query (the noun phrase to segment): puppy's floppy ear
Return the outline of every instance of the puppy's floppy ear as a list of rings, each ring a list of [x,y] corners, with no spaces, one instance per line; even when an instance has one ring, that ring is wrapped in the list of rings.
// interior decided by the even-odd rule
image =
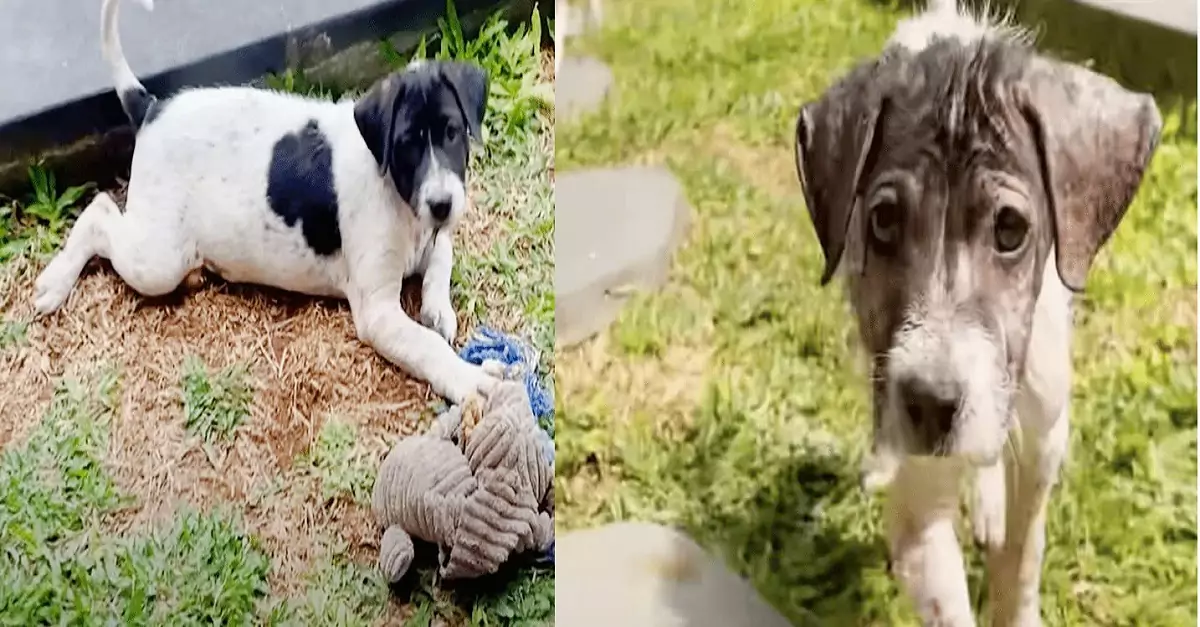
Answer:
[[[825,267],[820,281],[823,286],[828,283],[837,269],[844,250],[849,222],[863,183],[863,176],[869,169],[878,149],[876,130],[886,104],[877,83],[884,60],[861,65],[827,90],[818,100],[805,104],[800,110],[795,130],[795,159],[798,175],[810,216],[825,258]]]
[[[1118,226],[1134,196],[1159,142],[1162,120],[1152,96],[1128,91],[1112,79],[1075,65],[1044,59],[1033,59],[1023,84],[1024,112],[1033,129],[1050,214],[1053,221],[1058,273],[1064,284],[1075,292],[1083,289],[1093,259]]]
[[[393,129],[398,108],[402,102],[404,82],[397,73],[393,73],[375,84],[354,106],[354,118],[360,133],[377,162],[381,176],[386,175],[390,167],[393,139]]]
[[[481,129],[486,111],[489,83],[489,79],[485,70],[477,64],[454,61],[443,61],[438,64],[439,72],[453,94],[463,115],[470,134],[478,140],[482,139]]]

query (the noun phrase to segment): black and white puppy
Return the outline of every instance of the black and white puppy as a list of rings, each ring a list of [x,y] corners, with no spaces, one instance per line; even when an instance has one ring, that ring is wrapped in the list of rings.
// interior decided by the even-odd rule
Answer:
[[[105,257],[125,282],[145,297],[171,293],[190,272],[205,266],[231,282],[255,283],[306,294],[347,299],[359,338],[413,376],[429,382],[435,391],[457,404],[474,392],[486,393],[497,380],[483,369],[459,359],[450,346],[458,329],[449,294],[453,233],[467,207],[465,183],[470,136],[479,137],[487,98],[487,75],[477,66],[452,62],[420,62],[380,80],[360,101],[332,102],[246,87],[193,88],[163,101],[148,93],[127,64],[117,35],[118,0],[104,0],[102,8],[102,51],[111,68],[122,105],[138,132],[124,213],[109,195],[101,193],[84,209],[62,249],[35,282],[35,308],[44,315],[61,308],[90,258]],[[407,317],[398,303],[404,277],[423,273],[421,325]]]

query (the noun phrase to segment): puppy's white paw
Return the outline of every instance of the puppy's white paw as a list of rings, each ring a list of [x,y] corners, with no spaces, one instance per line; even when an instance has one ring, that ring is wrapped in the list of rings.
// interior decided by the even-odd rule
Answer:
[[[35,282],[34,305],[36,311],[42,315],[50,314],[59,309],[65,302],[73,289],[77,276],[72,276],[69,269],[61,258],[57,257],[43,270]]]
[[[971,517],[973,534],[977,544],[991,551],[997,551],[1003,548],[1006,540],[1006,512],[1007,498],[1005,480],[1005,467],[1003,462],[998,462],[994,465],[977,469],[973,482],[973,496],[971,510]]]
[[[490,374],[481,367],[464,362],[465,369],[451,381],[447,382],[447,388],[444,395],[451,404],[458,405],[463,403],[473,394],[478,394],[486,398],[499,383],[500,379]]]
[[[507,372],[507,368],[503,362],[493,359],[488,359],[483,361],[480,367],[488,375],[499,378],[504,378]]]
[[[420,315],[421,322],[444,338],[448,343],[452,344],[457,334],[457,319],[456,314],[448,298],[446,299],[437,299],[427,303],[423,303]]]

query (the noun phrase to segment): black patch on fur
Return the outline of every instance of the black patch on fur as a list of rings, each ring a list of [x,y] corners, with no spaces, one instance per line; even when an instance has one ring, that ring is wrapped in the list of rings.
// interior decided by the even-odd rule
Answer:
[[[143,88],[131,88],[121,93],[119,98],[123,108],[130,120],[135,130],[139,130],[153,121],[161,112],[163,105],[156,97]]]
[[[339,251],[342,245],[338,219],[338,208],[332,169],[331,147],[315,120],[310,120],[301,130],[285,135],[274,146],[268,175],[267,200],[273,211],[282,218],[290,228],[299,221],[306,243],[319,256],[330,256]]]

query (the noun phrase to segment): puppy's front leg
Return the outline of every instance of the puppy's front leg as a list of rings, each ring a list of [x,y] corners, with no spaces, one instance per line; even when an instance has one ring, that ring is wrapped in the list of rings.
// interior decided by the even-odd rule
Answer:
[[[958,511],[959,471],[944,460],[916,462],[907,459],[901,466],[891,487],[887,507],[887,519],[892,572],[913,603],[923,625],[931,627],[974,627],[975,622],[969,596],[960,546],[953,525]]]
[[[1003,547],[989,551],[987,566],[992,624],[996,627],[1037,627],[1041,625],[1039,594],[1041,569],[1044,555],[1046,510],[1051,492],[1055,485],[1068,448],[1069,432],[1068,412],[1064,409],[1048,430],[1039,432],[1036,425],[1026,428],[1023,445],[1013,466],[1015,476],[1009,476],[1009,495],[1010,511],[1006,542]]]
[[[426,265],[422,286],[422,301],[420,315],[422,323],[435,331],[449,343],[453,343],[457,333],[457,320],[450,296],[450,286],[453,263],[452,235],[442,230],[436,237]]]
[[[390,298],[378,295],[387,292],[377,292],[373,295],[350,303],[358,337],[388,360],[400,367],[412,376],[428,382],[434,391],[454,404],[462,404],[469,395],[476,392],[487,395],[498,381],[481,367],[469,363],[459,358],[448,344],[438,334],[414,321],[404,313],[395,294]]]

